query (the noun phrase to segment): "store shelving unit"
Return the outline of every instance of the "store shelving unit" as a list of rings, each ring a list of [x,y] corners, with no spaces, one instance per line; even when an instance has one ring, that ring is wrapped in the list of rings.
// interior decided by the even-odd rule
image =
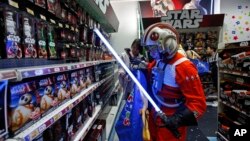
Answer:
[[[249,66],[246,65],[250,57],[250,46],[242,46],[242,43],[230,43],[225,48],[219,49],[219,57],[222,59],[219,62],[219,88],[220,88],[218,108],[218,124],[219,122],[217,135],[219,140],[228,141],[230,140],[230,136],[228,131],[232,126],[245,125],[250,118],[250,114],[249,107],[246,103],[249,96],[250,87],[249,78],[250,77],[249,72]]]
[[[44,131],[54,123],[58,120],[70,110],[74,107],[86,97],[91,93],[98,87],[107,80],[111,77],[114,75],[112,75],[92,85],[86,89],[84,90],[78,95],[72,99],[71,99],[53,111],[53,112],[42,118],[37,122],[13,138],[16,139],[23,139],[27,141],[30,141],[34,139],[40,134]],[[101,107],[98,108],[98,105],[95,111],[101,111]],[[96,118],[95,116],[92,117]],[[94,114],[98,114],[98,112],[97,113]],[[83,128],[85,128],[84,126]],[[87,133],[87,130],[86,131]]]

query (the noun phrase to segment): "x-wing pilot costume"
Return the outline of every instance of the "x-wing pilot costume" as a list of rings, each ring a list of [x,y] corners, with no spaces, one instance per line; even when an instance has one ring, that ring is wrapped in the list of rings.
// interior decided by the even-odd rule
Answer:
[[[152,88],[153,94],[159,105],[167,117],[162,119],[162,116],[158,114],[152,109],[149,123],[151,137],[153,141],[174,141],[179,140],[183,141],[186,140],[187,130],[187,126],[197,125],[197,119],[202,116],[206,109],[206,102],[205,97],[199,76],[196,67],[185,57],[177,51],[179,46],[178,41],[178,34],[176,30],[168,24],[164,23],[156,23],[147,28],[144,35],[143,42],[149,51],[156,50],[160,53],[161,59],[158,59],[156,65],[152,70],[153,78]],[[178,130],[180,134],[179,138],[173,134],[175,129],[179,129]]]

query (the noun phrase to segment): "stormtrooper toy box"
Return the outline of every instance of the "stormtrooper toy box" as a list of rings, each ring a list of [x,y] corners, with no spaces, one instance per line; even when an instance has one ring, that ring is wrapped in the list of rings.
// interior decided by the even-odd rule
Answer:
[[[6,134],[8,132],[7,127],[7,111],[6,102],[7,98],[6,100],[7,87],[8,81],[6,81],[2,80],[1,82],[0,80],[0,122],[1,120],[0,129],[0,138]]]
[[[32,125],[36,120],[40,118],[40,107],[37,103],[36,94],[35,96],[36,90],[36,83],[35,81],[31,81],[29,82],[13,84],[10,85],[9,105],[9,115],[10,129],[9,127],[10,133],[15,135],[21,132]]]
[[[39,104],[42,115],[43,116],[47,115],[49,113],[53,110],[55,109],[58,104],[58,99],[55,95],[55,85],[53,77],[49,77],[42,79],[38,80],[38,88],[36,94],[37,99],[37,103]]]
[[[60,105],[66,102],[70,97],[70,91],[69,84],[68,75],[65,73],[61,73],[63,74],[57,74],[55,77],[56,84],[55,89],[55,93],[59,102],[59,106]]]

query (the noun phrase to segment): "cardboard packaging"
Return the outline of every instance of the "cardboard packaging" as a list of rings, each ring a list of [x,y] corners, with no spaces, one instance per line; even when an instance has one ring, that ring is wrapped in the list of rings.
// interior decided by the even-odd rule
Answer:
[[[55,84],[54,77],[49,77],[42,79],[38,80],[38,85],[37,83],[38,88],[36,93],[37,101],[37,102],[40,106],[41,112],[43,117],[44,116],[48,114],[54,110],[57,106],[59,102],[58,99],[55,94]]]
[[[7,116],[7,91],[8,81],[6,80],[1,80],[0,83],[0,122],[1,120],[0,129],[0,138],[7,134],[8,132]]]
[[[47,46],[46,38],[47,38],[46,30],[47,26],[47,23],[41,20],[37,20],[36,25],[37,40],[38,54],[38,58],[44,58],[44,59],[48,58],[48,54],[46,46]]]
[[[0,58],[8,58],[6,59],[13,58],[21,58],[23,57],[21,45],[21,41],[19,28],[19,15],[16,10],[10,7],[6,6],[1,6],[0,9],[0,22],[1,20],[0,29],[0,35],[1,33],[0,40],[0,45],[2,46],[0,49]]]
[[[60,105],[67,101],[68,98],[69,100],[70,96],[70,91],[69,84],[68,75],[66,74],[57,74],[55,77],[56,84],[55,93],[57,96],[58,102],[59,100],[59,105]]]
[[[35,121],[36,120],[40,118],[40,114],[41,114],[40,110],[40,106],[38,106],[35,92],[37,88],[36,85],[35,81],[30,81],[32,82],[19,83],[11,85],[10,86],[9,110],[10,131],[15,135],[21,132],[32,125]]]
[[[37,50],[35,36],[35,20],[30,16],[28,14],[22,13],[21,18],[20,24],[21,22],[22,24],[22,42],[23,54],[25,58],[37,58]]]

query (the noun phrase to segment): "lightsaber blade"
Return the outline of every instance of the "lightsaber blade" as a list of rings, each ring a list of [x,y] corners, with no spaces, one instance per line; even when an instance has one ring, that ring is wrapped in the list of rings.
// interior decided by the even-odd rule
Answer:
[[[112,47],[109,43],[100,32],[99,30],[95,28],[94,31],[100,38],[109,50],[120,64],[128,74],[137,86],[139,89],[149,101],[155,109],[157,113],[158,112],[162,113],[162,112],[155,102],[152,99],[147,92],[136,78],[130,70],[119,56]]]

